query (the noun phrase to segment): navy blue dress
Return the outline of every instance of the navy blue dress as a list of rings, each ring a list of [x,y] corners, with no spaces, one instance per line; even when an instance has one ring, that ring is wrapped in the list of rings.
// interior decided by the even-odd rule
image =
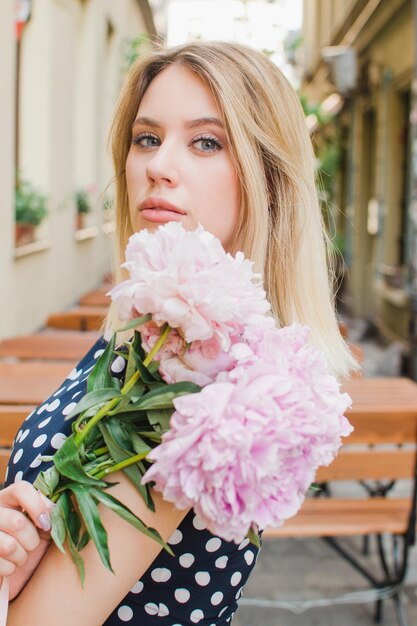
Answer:
[[[107,619],[103,626],[119,626],[125,623],[134,626],[192,626],[225,626],[230,623],[243,587],[256,561],[257,549],[245,539],[240,545],[222,540],[206,530],[200,519],[191,510],[167,542],[172,546],[175,557],[162,550],[149,568]],[[33,482],[40,471],[48,468],[51,463],[42,460],[42,456],[52,456],[71,432],[70,422],[64,420],[86,391],[86,380],[97,359],[106,347],[106,341],[101,337],[68,376],[60,388],[26,418],[16,436],[9,463],[6,481],[7,485],[22,479]],[[115,358],[111,367],[113,376],[123,378],[126,361],[120,356]]]

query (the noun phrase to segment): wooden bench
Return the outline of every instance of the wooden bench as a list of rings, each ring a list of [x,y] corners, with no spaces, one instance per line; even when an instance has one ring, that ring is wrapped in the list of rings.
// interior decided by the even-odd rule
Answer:
[[[323,538],[342,556],[360,572],[378,592],[392,592],[398,620],[401,626],[406,624],[401,599],[400,590],[406,575],[409,549],[415,542],[416,519],[417,477],[416,451],[417,441],[417,384],[410,380],[402,378],[364,379],[351,380],[346,386],[353,399],[353,407],[347,415],[355,429],[332,464],[319,470],[316,480],[327,487],[319,497],[308,497],[299,513],[279,528],[267,528],[264,533],[264,539],[314,537]],[[339,537],[376,535],[383,576],[379,577],[371,571],[359,556],[350,551],[340,543]],[[360,481],[364,488],[358,497],[334,497],[332,490],[336,481]],[[383,538],[386,533],[402,544],[401,556],[394,567]],[[406,479],[410,494],[393,498],[393,484],[400,479]],[[380,622],[382,614],[382,599],[378,599],[376,605],[375,620]]]
[[[17,433],[22,423],[29,414],[33,411],[35,407],[30,405],[0,405],[0,484],[3,484],[10,453],[10,449]]]
[[[51,332],[42,332],[29,335],[10,338],[0,341],[0,358],[11,360],[35,360],[76,361],[80,360],[83,356],[91,347],[99,337],[100,333],[91,331],[57,331]]]
[[[90,306],[79,306],[70,310],[50,315],[47,320],[47,326],[51,328],[85,331],[98,331],[100,328],[108,311],[108,307]]]
[[[76,363],[64,362],[28,362],[4,363],[0,362],[0,405],[39,405],[52,393],[61,385],[71,371],[72,367]]]
[[[110,290],[111,287],[107,286],[90,292],[81,297],[78,303],[83,306],[92,306],[107,307],[110,305],[111,301],[110,297],[105,294]]]

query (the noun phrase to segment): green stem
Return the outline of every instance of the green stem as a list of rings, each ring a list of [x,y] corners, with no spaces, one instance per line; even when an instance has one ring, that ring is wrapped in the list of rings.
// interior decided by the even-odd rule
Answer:
[[[136,455],[114,465],[101,471],[96,474],[92,474],[95,478],[100,479],[105,476],[109,474],[123,469],[140,461],[145,459],[149,451]]]
[[[90,420],[85,426],[85,427],[74,435],[74,441],[79,448],[81,443],[85,440],[92,428],[112,409],[116,406],[119,401],[119,398],[114,398],[104,405]],[[143,362],[144,366],[147,367],[152,362],[153,358],[164,344],[171,328],[166,324],[158,340]],[[131,389],[140,377],[140,373],[138,369],[120,391],[121,394],[126,395]]]
[[[98,457],[108,452],[108,448],[107,446],[103,446],[103,447],[93,450],[93,454],[97,457]]]

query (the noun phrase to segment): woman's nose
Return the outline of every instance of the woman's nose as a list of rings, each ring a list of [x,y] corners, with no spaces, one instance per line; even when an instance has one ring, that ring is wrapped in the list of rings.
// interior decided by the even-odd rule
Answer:
[[[162,144],[153,153],[146,166],[146,174],[149,181],[153,184],[161,183],[168,186],[172,187],[177,185],[179,181],[178,162],[178,155],[173,147],[165,146]]]

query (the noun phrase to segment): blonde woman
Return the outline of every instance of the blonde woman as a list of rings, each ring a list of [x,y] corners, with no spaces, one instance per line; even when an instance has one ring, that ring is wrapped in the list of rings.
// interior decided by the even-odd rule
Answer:
[[[243,250],[264,276],[265,286],[279,326],[298,320],[310,326],[313,340],[325,351],[331,370],[343,377],[356,366],[338,331],[326,262],[325,237],[315,188],[313,152],[297,96],[279,70],[264,56],[244,46],[223,43],[197,43],[151,53],[134,66],[118,103],[111,134],[116,186],[118,252],[120,259],[130,234],[143,228],[153,229],[173,219],[191,230],[199,223],[219,237],[227,251]],[[8,486],[0,494],[0,575],[10,577],[11,601],[8,624],[100,626],[132,625],[151,626],[161,623],[170,626],[201,624],[223,626],[230,623],[243,587],[256,560],[257,549],[246,541],[239,545],[223,541],[206,530],[192,511],[179,511],[155,493],[156,513],[150,513],[124,475],[117,476],[118,483],[111,491],[171,543],[176,557],[160,552],[160,546],[105,509],[101,514],[108,533],[114,575],[104,569],[91,543],[82,551],[86,564],[86,585],[82,591],[75,567],[49,542],[50,506],[31,485],[39,471],[48,465],[39,456],[54,454],[59,438],[71,428],[64,418],[85,390],[85,378],[106,342],[102,337],[76,368],[77,378],[69,377],[58,391],[26,420],[16,439],[7,478]]]

